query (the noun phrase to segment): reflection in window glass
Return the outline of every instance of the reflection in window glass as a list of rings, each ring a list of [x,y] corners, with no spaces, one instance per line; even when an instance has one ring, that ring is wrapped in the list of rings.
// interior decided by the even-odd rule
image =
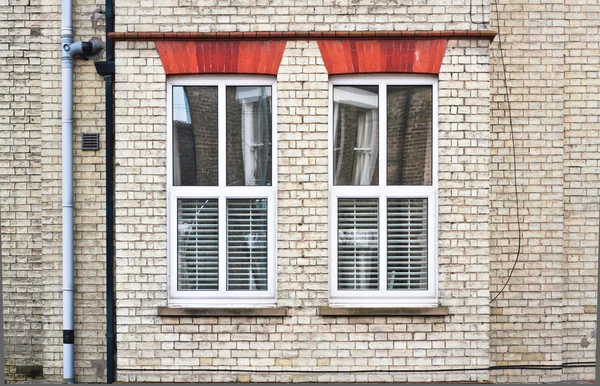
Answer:
[[[178,86],[173,86],[173,186],[218,186],[218,87]]]
[[[432,86],[388,86],[387,91],[387,181],[388,185],[431,185],[432,139]]]
[[[333,126],[334,130],[334,185],[378,185],[378,148],[379,144],[378,125],[378,86],[335,86],[333,90],[334,108]]]
[[[271,87],[227,87],[226,91],[227,137],[227,166],[226,177],[228,186],[270,186],[272,182],[272,154]]]

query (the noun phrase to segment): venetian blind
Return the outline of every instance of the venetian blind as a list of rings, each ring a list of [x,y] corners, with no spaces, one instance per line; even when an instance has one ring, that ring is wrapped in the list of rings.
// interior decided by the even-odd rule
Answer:
[[[427,235],[427,199],[395,199],[389,198],[387,206],[387,256],[387,276],[388,290],[427,290],[427,246],[428,242]]]
[[[365,199],[339,198],[338,203],[338,290],[378,290],[378,199]]]
[[[267,199],[227,199],[227,290],[233,291],[250,290],[267,290]]]
[[[177,266],[178,290],[218,290],[218,247],[219,243],[218,226],[218,199],[179,199],[178,203],[177,218],[177,237],[178,259]]]

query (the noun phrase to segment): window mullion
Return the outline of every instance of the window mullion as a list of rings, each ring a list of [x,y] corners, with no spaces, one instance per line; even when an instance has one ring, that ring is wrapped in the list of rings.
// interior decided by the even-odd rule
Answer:
[[[224,194],[226,190],[226,85],[221,82],[218,86],[218,181],[220,193],[218,211],[219,215],[219,295],[225,295],[226,291],[226,264],[227,252],[226,199]]]
[[[437,202],[435,198],[435,192],[429,195],[427,203],[428,216],[427,221],[427,265],[428,291],[437,294],[437,282],[438,268],[436,260],[437,248],[437,224],[436,220],[437,206]]]
[[[330,267],[329,265],[330,273],[330,293],[337,292],[339,287],[338,280],[338,207],[338,199],[337,195],[330,193],[331,212],[330,219],[330,234],[329,236],[332,241],[330,244]]]
[[[227,247],[227,235],[226,206],[226,199],[223,195],[219,199],[218,209],[219,219],[218,223],[219,245],[218,259],[219,263],[218,276],[219,274],[219,295],[225,295],[226,291],[226,269]]]
[[[167,172],[166,174],[167,178],[167,191],[169,195],[170,189],[173,185],[173,156],[174,158],[173,149],[173,139],[174,131],[172,118],[173,114],[173,87],[170,83],[167,88],[167,101],[168,105],[167,110],[167,129],[168,131],[166,144],[167,146],[167,166],[166,164]]]
[[[383,293],[387,292],[387,197],[383,194],[379,199],[379,271],[380,281],[379,279],[380,286],[379,291]]]
[[[379,127],[379,185],[385,190],[387,183],[387,87],[385,83],[379,83],[379,115],[378,119]],[[379,221],[380,232],[379,243],[379,250],[380,262],[379,266],[380,284],[380,292],[384,293],[387,292],[387,197],[383,194],[379,199],[380,204]]]
[[[170,235],[171,235],[168,245],[170,256],[168,276],[171,294],[178,292],[178,286],[177,286],[179,274],[178,263],[178,244],[177,209],[177,197],[173,195],[170,195],[167,201],[168,208],[167,213],[169,217],[168,223]]]
[[[274,219],[276,215],[275,210],[275,194],[271,193],[267,199],[267,289],[269,293],[274,293],[276,285],[276,264],[274,256],[275,256],[276,240],[276,226],[274,222]]]
[[[379,185],[383,187],[387,186],[387,87],[383,83],[379,85],[379,115],[378,119],[379,129]]]
[[[226,86],[222,83],[218,85],[218,179],[219,187],[223,189],[226,185]]]

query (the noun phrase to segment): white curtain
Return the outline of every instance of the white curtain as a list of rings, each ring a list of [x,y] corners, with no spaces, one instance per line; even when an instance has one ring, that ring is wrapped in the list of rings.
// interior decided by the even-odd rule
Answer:
[[[361,111],[358,116],[356,131],[356,143],[353,170],[353,176],[352,185],[370,185],[371,183],[378,159],[378,114],[377,110],[368,110],[366,111]]]
[[[256,185],[255,178],[256,169],[258,164],[257,155],[257,139],[256,134],[257,128],[255,124],[255,118],[254,114],[253,103],[242,101],[241,108],[242,106],[241,136],[242,134],[242,153],[244,168],[245,186],[249,186]]]

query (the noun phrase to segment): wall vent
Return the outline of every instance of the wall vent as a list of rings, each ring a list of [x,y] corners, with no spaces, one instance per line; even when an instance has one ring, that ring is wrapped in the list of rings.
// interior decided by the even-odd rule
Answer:
[[[87,151],[92,151],[99,150],[99,133],[82,133],[82,150]]]

